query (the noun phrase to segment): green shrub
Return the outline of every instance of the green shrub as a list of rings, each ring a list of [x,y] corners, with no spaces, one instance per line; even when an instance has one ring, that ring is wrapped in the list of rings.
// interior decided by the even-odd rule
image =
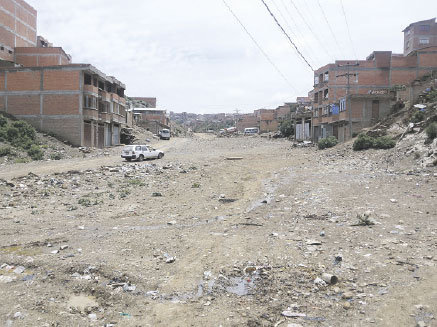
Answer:
[[[329,137],[322,139],[318,142],[318,148],[322,150],[323,149],[329,148],[333,147],[338,144],[338,142],[337,138],[333,136],[329,136]]]
[[[6,127],[0,127],[0,142],[4,142],[8,140],[7,130]]]
[[[54,153],[56,154],[51,154],[50,156],[51,160],[60,160],[62,159],[62,155],[59,153]]]
[[[286,120],[281,123],[280,128],[279,128],[281,133],[284,137],[288,137],[293,135],[294,133],[294,124],[292,120]]]
[[[33,160],[42,160],[43,158],[43,152],[40,148],[39,146],[34,144],[34,145],[31,146],[27,152],[28,154],[32,159]]]
[[[425,131],[429,140],[433,140],[434,139],[437,137],[437,122],[432,122],[425,130]]]
[[[376,149],[389,149],[395,147],[396,143],[397,142],[390,137],[388,136],[383,136],[375,139],[374,142],[373,147]]]
[[[19,136],[19,130],[17,128],[13,127],[10,127],[6,129],[7,136],[7,140],[10,142],[16,142],[18,140]]]
[[[0,117],[0,127],[5,127],[7,125],[8,121],[5,117],[1,116]]]
[[[8,146],[2,146],[4,147],[0,147],[0,157],[3,157],[11,154],[12,152],[12,148]]]
[[[412,122],[417,123],[418,123],[424,120],[425,118],[425,113],[421,111],[417,111],[413,114],[412,118]]]
[[[362,150],[368,149],[373,147],[374,142],[374,138],[371,137],[364,134],[360,134],[353,144],[353,150],[357,151]]]
[[[36,132],[34,128],[28,123],[24,121],[16,121],[11,124],[12,127],[17,129],[19,132],[19,136],[21,137],[25,137],[29,139],[34,140],[36,136]]]
[[[369,136],[364,134],[360,134],[353,144],[353,150],[357,151],[362,150],[371,149],[369,148],[380,149],[389,149],[395,147],[396,143],[397,142],[390,137],[388,136],[383,136],[375,138]]]

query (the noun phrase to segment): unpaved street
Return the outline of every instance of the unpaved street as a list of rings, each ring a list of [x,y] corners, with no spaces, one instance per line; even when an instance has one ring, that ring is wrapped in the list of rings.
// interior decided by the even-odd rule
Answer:
[[[190,138],[180,138],[156,145],[166,151],[165,159],[133,163],[123,162],[115,152],[107,157],[4,167],[0,174],[0,321],[8,326],[361,326],[414,326],[419,323],[434,327],[437,313],[437,188],[435,167],[417,170],[409,166],[393,165],[389,152],[372,151],[353,153],[350,144],[323,151],[312,148],[295,148],[289,141],[254,138],[216,138],[205,134]],[[321,279],[324,273],[338,276],[338,283],[330,285]],[[367,225],[359,226],[357,215],[370,215]]]

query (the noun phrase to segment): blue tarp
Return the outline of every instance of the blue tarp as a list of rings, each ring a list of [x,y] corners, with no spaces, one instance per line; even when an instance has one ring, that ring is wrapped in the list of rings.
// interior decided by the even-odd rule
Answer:
[[[332,115],[338,115],[339,113],[339,106],[335,104],[331,105],[331,111]]]

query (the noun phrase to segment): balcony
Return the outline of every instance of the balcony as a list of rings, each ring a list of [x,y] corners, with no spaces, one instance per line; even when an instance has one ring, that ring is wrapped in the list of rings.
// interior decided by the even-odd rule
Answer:
[[[110,94],[108,92],[101,90],[99,90],[99,93],[98,93],[101,98],[102,101],[106,102],[110,102],[111,100]]]
[[[99,119],[99,114],[97,109],[85,108],[83,108],[83,118],[86,120],[95,120],[95,121]]]
[[[83,87],[83,91],[86,92],[96,94],[98,94],[98,88],[92,85],[86,85],[86,83]]]
[[[104,112],[99,112],[99,116],[98,114],[99,120],[100,120],[107,123],[111,123],[112,119],[112,115],[114,114],[110,113]]]

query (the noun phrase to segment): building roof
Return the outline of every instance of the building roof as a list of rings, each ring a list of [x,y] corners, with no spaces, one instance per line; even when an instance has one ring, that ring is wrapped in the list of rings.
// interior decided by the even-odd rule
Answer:
[[[115,78],[116,77],[106,75],[91,64],[69,64],[67,65],[41,66],[27,67],[0,67],[0,71],[27,71],[50,70],[59,70],[63,69],[72,70],[87,70],[94,74],[98,75],[104,79],[110,82],[118,85],[125,89],[126,89],[126,85]]]
[[[414,25],[426,23],[435,23],[436,18],[434,16],[434,18],[427,20],[420,21],[413,23],[412,23],[401,32],[404,32],[408,30]]]
[[[134,111],[145,111],[143,112],[152,111],[159,111],[165,113],[166,111],[166,109],[150,108],[133,108]]]

